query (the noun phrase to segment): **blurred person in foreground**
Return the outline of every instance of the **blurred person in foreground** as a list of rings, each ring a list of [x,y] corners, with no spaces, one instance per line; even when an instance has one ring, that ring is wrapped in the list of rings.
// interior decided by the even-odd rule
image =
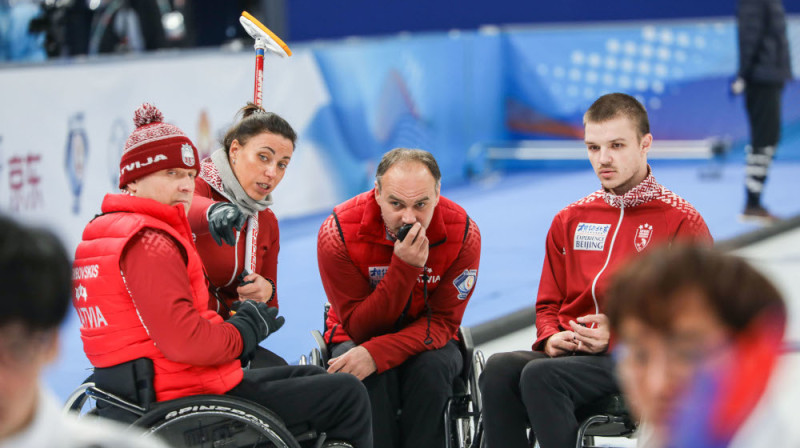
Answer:
[[[796,409],[800,399],[800,387],[797,383],[798,355],[784,355],[783,337],[786,324],[786,304],[773,284],[741,258],[698,246],[681,246],[652,252],[619,271],[608,290],[607,311],[612,331],[619,337],[615,352],[620,381],[631,410],[641,421],[637,445],[650,448],[675,447],[709,448],[716,447],[800,447],[800,427],[796,422]]]
[[[266,303],[271,307],[279,308],[277,289],[277,268],[280,245],[278,220],[271,209],[272,193],[284,177],[294,152],[296,133],[283,118],[250,102],[240,110],[241,117],[227,132],[223,140],[223,146],[200,163],[200,171],[195,181],[195,192],[188,218],[196,238],[196,246],[206,270],[212,302],[210,306],[225,318],[229,317],[231,309],[238,301],[249,300]],[[286,365],[285,359],[260,346],[251,362],[251,368]]]
[[[441,173],[433,155],[425,150],[398,148],[384,154],[376,171],[375,188],[339,204],[321,226],[318,237],[318,260],[321,278],[331,309],[328,315],[326,336],[333,358],[329,362],[329,372],[349,372],[362,379],[369,392],[372,407],[375,444],[383,448],[400,447],[444,447],[444,409],[455,378],[461,372],[464,361],[455,339],[467,304],[473,292],[479,269],[481,240],[479,229],[463,208],[440,194]]]
[[[195,146],[179,128],[164,122],[161,112],[151,104],[144,104],[135,113],[136,128],[126,142],[120,165],[120,187],[128,194],[109,194],[103,199],[102,212],[86,226],[76,252],[73,278],[75,289],[73,304],[81,317],[81,334],[85,353],[95,368],[94,375],[97,384],[104,378],[111,378],[105,387],[122,396],[136,395],[125,390],[135,386],[115,379],[141,367],[141,358],[152,361],[156,402],[203,394],[227,394],[255,402],[274,412],[289,426],[304,424],[335,439],[351,442],[357,447],[372,447],[368,395],[362,384],[352,374],[329,375],[318,366],[285,366],[243,370],[260,343],[283,325],[284,319],[277,316],[277,309],[253,300],[241,301],[236,314],[225,320],[209,306],[208,288],[202,263],[193,243],[187,215],[191,206],[199,162]]]
[[[64,247],[51,232],[28,228],[0,215],[0,281],[3,285],[3,311],[0,315],[0,448],[69,448],[102,447],[158,448],[165,447],[158,440],[138,438],[134,432],[126,432],[122,426],[87,416],[80,419],[64,414],[52,393],[41,385],[42,372],[57,356],[59,327],[65,317],[71,295],[71,266]]]
[[[744,94],[750,132],[750,143],[747,147],[745,184],[746,190],[746,203],[741,219],[769,225],[777,220],[761,203],[762,192],[780,139],[781,125],[781,96],[784,84],[792,79],[790,54],[784,8],[781,0],[739,0],[737,10],[739,61],[739,69],[731,87],[732,94]]]
[[[531,351],[501,352],[490,357],[479,381],[482,393],[486,440],[489,448],[520,448],[529,446],[528,425],[541,448],[556,448],[574,445],[579,424],[575,412],[578,408],[619,392],[613,373],[613,362],[608,353],[611,340],[605,309],[605,293],[610,276],[624,262],[656,247],[682,240],[695,240],[710,244],[711,237],[703,218],[689,203],[656,181],[647,162],[647,155],[653,141],[646,110],[635,98],[620,92],[599,97],[584,114],[585,140],[589,160],[601,184],[601,189],[564,208],[554,218],[545,240],[545,256],[536,303],[536,338]]]

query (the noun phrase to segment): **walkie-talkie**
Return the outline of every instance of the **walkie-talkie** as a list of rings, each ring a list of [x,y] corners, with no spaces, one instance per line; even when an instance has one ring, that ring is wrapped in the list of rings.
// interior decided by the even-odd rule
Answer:
[[[397,233],[397,240],[402,241],[403,241],[405,237],[409,231],[413,226],[413,224],[406,224],[402,226],[401,226]]]

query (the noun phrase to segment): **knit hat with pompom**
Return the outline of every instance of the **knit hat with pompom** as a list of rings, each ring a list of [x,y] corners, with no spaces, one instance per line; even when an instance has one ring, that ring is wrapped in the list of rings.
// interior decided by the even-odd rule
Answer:
[[[176,126],[163,122],[163,115],[153,104],[145,103],[135,111],[134,122],[136,128],[127,140],[120,163],[120,175],[119,188],[123,189],[128,184],[151,173],[170,168],[199,169],[199,159],[197,149],[187,136]]]

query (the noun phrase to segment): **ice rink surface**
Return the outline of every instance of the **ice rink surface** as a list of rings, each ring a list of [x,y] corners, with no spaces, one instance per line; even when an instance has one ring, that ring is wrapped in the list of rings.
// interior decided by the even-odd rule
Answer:
[[[481,266],[475,292],[465,313],[463,324],[467,326],[482,324],[533,305],[541,271],[545,236],[553,217],[561,208],[599,188],[599,184],[587,161],[584,168],[537,170],[500,175],[490,175],[466,185],[442,189],[442,194],[462,205],[479,226],[482,236]],[[324,296],[316,261],[316,234],[326,214],[281,220],[281,246],[278,287],[281,299],[281,313],[288,319],[282,330],[262,343],[292,363],[314,346],[309,331],[321,327]],[[708,177],[709,162],[654,161],[651,165],[658,181],[693,204],[705,219],[716,241],[723,241],[757,230],[756,225],[741,223],[737,219],[744,202],[744,165],[735,160],[722,166],[717,177]],[[785,294],[791,311],[788,339],[800,342],[800,229],[794,229],[738,250],[774,280]],[[45,382],[63,400],[89,373],[89,364],[82,351],[77,315],[71,313],[62,330],[61,357],[46,373]],[[764,203],[773,213],[786,218],[800,215],[800,161],[782,161],[773,165],[765,192]],[[531,327],[481,346],[487,355],[495,352],[529,348],[535,334]],[[279,189],[274,200],[281,201]]]

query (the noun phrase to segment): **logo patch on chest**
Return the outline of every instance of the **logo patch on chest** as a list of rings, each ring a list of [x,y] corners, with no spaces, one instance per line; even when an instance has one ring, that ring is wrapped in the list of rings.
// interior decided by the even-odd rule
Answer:
[[[609,224],[579,223],[576,228],[574,236],[573,250],[598,251],[603,251],[606,239],[610,229],[611,225]]]
[[[453,280],[453,284],[457,290],[457,296],[459,300],[465,300],[472,289],[476,281],[477,276],[477,272],[476,268],[471,270],[464,270],[457,278]]]
[[[634,239],[634,245],[638,252],[644,250],[649,243],[651,239],[653,231],[653,226],[646,223],[638,226]]]
[[[371,266],[368,270],[370,282],[370,284],[374,289],[385,275],[388,269],[388,266]]]

